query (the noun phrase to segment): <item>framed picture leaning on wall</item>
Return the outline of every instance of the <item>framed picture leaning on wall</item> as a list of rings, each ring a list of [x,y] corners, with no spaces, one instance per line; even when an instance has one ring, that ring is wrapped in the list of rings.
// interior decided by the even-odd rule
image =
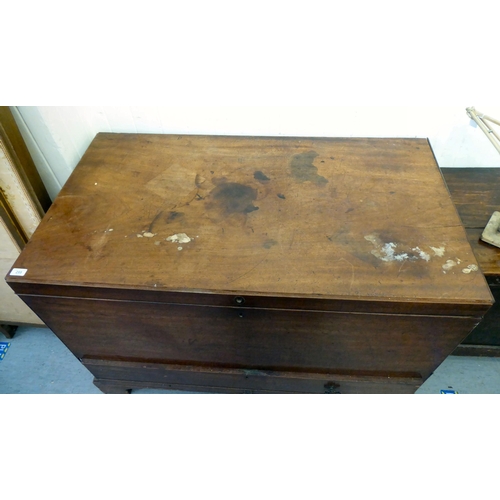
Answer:
[[[50,203],[50,199],[28,151],[13,117],[8,107],[0,107],[0,275],[0,332],[11,338],[17,325],[27,324],[42,325],[41,320],[16,296],[5,282],[4,278],[37,227]]]

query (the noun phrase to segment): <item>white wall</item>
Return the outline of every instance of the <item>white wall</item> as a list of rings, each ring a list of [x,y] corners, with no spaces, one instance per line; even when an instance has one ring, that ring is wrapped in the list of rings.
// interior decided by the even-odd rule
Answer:
[[[412,137],[429,138],[440,167],[500,167],[500,156],[481,130],[472,127],[464,108],[474,105],[478,111],[500,119],[500,107],[468,102],[461,107],[368,107],[226,107],[45,107],[23,106],[11,108],[51,198],[55,197],[95,136],[99,132],[164,133],[234,135],[346,137]]]

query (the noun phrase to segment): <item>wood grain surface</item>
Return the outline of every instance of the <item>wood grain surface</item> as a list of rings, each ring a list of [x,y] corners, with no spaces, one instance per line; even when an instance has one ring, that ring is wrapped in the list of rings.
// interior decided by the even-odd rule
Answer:
[[[379,394],[383,393],[390,394],[413,393],[423,383],[420,377],[399,375],[395,377],[387,376],[373,377],[345,375],[334,373],[287,372],[206,367],[156,363],[142,363],[89,359],[85,358],[83,363],[95,376],[94,384],[106,393],[127,393],[132,389],[151,388],[192,391],[227,393],[323,393],[332,394],[365,393]]]
[[[426,139],[340,139],[225,137],[122,134],[99,134],[83,157],[14,266],[28,270],[23,277],[8,276],[8,282],[96,377],[96,385],[106,392],[126,392],[133,388],[150,387],[225,392],[413,392],[473,329],[492,302],[492,296],[468,242],[466,234]]]
[[[492,213],[500,208],[500,168],[447,168],[441,170],[455,204],[466,229],[467,236],[482,271],[486,276],[496,303],[485,315],[482,321],[466,338],[453,354],[471,356],[499,356],[500,336],[500,249],[481,240],[481,235]]]
[[[426,139],[366,139],[258,138],[124,134],[98,134],[14,266],[29,269],[25,277],[8,277],[9,283],[44,283],[172,291],[354,299],[399,302],[481,304],[486,310],[493,300],[470,246]],[[183,243],[184,233],[190,240]]]
[[[500,248],[488,244],[479,239],[493,212],[500,210],[500,168],[445,168],[442,172],[455,205],[466,229],[468,238],[482,271],[491,283],[500,284]]]
[[[43,296],[21,296],[26,302],[57,335],[77,358],[88,358],[142,362],[158,362],[204,366],[285,371],[334,372],[347,375],[384,376],[417,376],[425,380],[480,320],[472,317],[462,317],[279,310],[253,308],[247,309],[117,301],[72,299]]]

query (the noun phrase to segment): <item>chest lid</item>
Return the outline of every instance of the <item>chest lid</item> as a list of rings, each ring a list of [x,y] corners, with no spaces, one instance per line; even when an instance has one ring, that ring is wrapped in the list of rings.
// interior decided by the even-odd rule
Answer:
[[[13,289],[50,285],[143,290],[180,294],[191,293],[310,298],[368,302],[447,304],[472,304],[486,309],[493,301],[442,178],[427,139],[289,138],[120,134],[98,133],[14,266],[28,271],[22,276],[7,276]]]

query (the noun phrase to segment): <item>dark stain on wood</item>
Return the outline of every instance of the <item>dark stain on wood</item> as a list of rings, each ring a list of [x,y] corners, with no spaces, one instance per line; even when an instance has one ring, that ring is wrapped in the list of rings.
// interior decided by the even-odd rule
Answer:
[[[227,178],[223,176],[224,177],[213,177],[212,180],[211,180],[214,185],[217,186],[221,184],[227,183],[228,181],[228,179]]]
[[[262,171],[255,171],[254,176],[255,179],[261,182],[267,182],[271,179],[265,175]]]
[[[263,247],[267,249],[269,249],[278,244],[277,241],[276,241],[272,239],[268,239],[263,243]]]
[[[167,222],[171,222],[180,218],[184,216],[184,213],[182,212],[172,211],[168,214],[167,218]]]
[[[279,193],[277,194],[278,198],[282,199],[286,199],[285,195]]]
[[[294,155],[290,163],[291,172],[293,177],[300,182],[310,181],[318,185],[322,185],[328,183],[328,180],[324,177],[319,175],[317,167],[313,163],[318,154],[314,151],[307,152]]]
[[[148,228],[148,232],[152,232],[153,230],[153,228],[158,219],[160,218],[163,213],[163,211],[159,211],[153,219],[150,224]]]
[[[324,392],[328,394],[340,394],[340,384],[333,382],[328,382],[324,384]]]
[[[240,213],[245,214],[258,210],[259,207],[254,206],[253,202],[257,199],[257,190],[248,185],[232,182],[220,182],[210,193],[210,201],[207,202],[207,209],[218,208],[224,215],[228,215]]]

